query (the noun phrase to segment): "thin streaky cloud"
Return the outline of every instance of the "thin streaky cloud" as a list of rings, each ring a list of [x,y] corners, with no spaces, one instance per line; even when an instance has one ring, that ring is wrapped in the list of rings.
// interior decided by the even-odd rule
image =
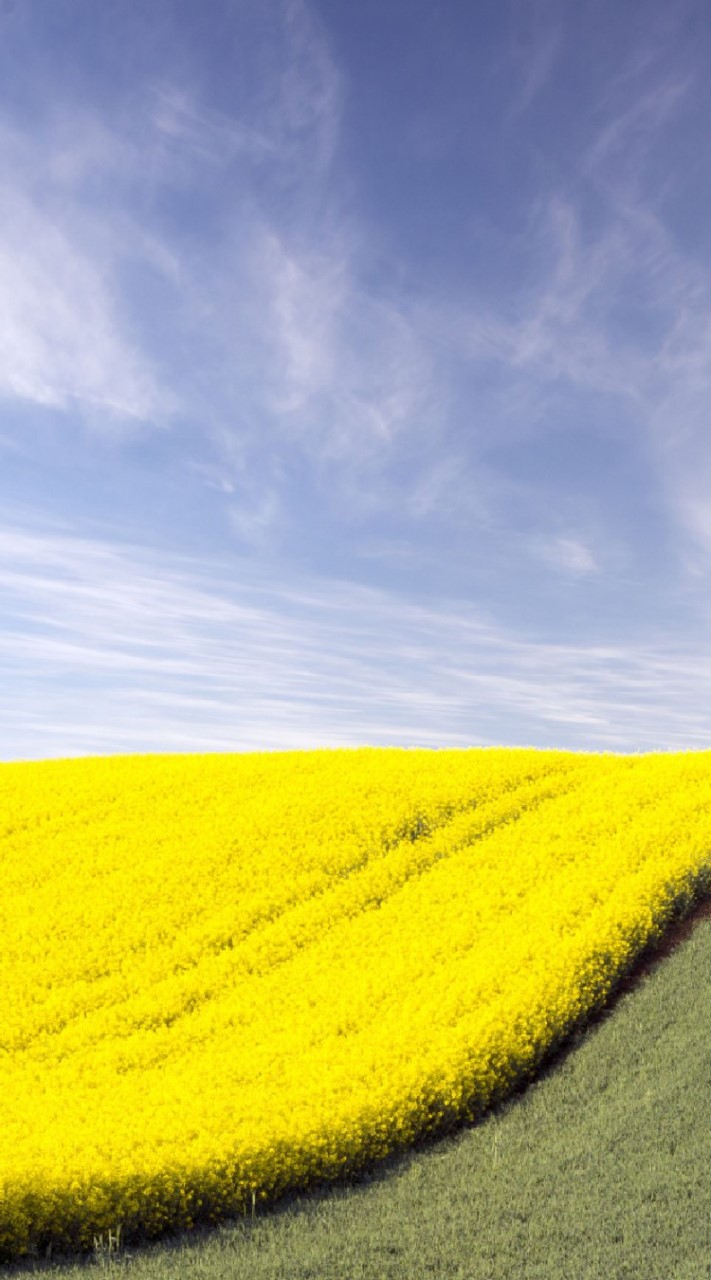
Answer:
[[[428,2],[389,6],[316,5],[305,0],[210,0],[198,10],[186,0],[107,9],[59,0],[50,20],[37,3],[3,26],[0,146],[0,466],[3,712],[9,749],[31,755],[76,750],[311,745],[333,742],[524,742],[622,749],[703,743],[708,721],[704,643],[708,628],[711,348],[710,236],[703,216],[710,180],[704,142],[711,105],[705,70],[711,31],[698,0],[673,9],[654,0],[642,26],[626,6],[509,0],[482,19],[455,5],[442,18]]]
[[[601,572],[599,563],[591,547],[579,537],[562,535],[555,538],[534,543],[532,548],[533,552],[558,571],[578,577]]]
[[[228,164],[241,153],[266,158],[272,156],[277,146],[269,136],[226,114],[199,105],[189,93],[173,85],[153,86],[154,103],[153,122],[159,131],[196,152],[201,157],[215,163]]]
[[[506,391],[494,401],[501,431],[535,433],[563,388],[578,397],[593,393],[615,398],[617,415],[658,477],[658,486],[679,532],[710,548],[703,496],[711,480],[711,461],[703,441],[711,379],[711,275],[705,262],[687,251],[663,219],[658,192],[646,191],[646,166],[659,147],[659,135],[684,119],[693,106],[696,89],[693,75],[665,67],[659,48],[606,100],[607,119],[596,119],[596,132],[578,164],[578,186],[569,183],[566,193],[550,190],[542,196],[529,222],[528,243],[533,260],[540,264],[537,276],[504,307],[430,311],[434,339],[465,354],[484,370],[497,366],[508,372]],[[591,230],[583,220],[590,184],[604,203],[604,215]],[[615,315],[629,309],[631,301],[645,327],[616,324]]]
[[[601,130],[585,158],[583,170],[591,176],[598,176],[616,158],[623,157],[629,180],[630,158],[631,152],[637,165],[641,164],[654,143],[657,133],[678,113],[681,106],[688,98],[693,82],[690,74],[661,84],[655,83],[654,87],[642,93],[610,120]]]
[[[98,408],[130,420],[163,420],[175,407],[175,394],[160,385],[153,369],[121,323],[111,266],[117,243],[104,221],[71,200],[70,187],[80,183],[89,160],[97,151],[95,130],[84,147],[81,133],[75,141],[75,164],[64,147],[56,154],[52,137],[36,137],[29,144],[5,128],[0,136],[0,153],[4,162],[0,219],[0,395],[49,408],[93,412]],[[55,200],[49,201],[42,189],[47,174],[55,171]],[[109,142],[102,130],[101,143]]]
[[[549,80],[556,61],[563,47],[563,33],[560,19],[552,13],[543,23],[540,30],[533,34],[530,40],[519,42],[514,52],[514,62],[520,77],[519,87],[508,110],[508,118],[513,121],[528,109]]]
[[[311,746],[369,743],[462,745],[491,740],[492,724],[500,725],[496,740],[548,745],[583,725],[590,748],[638,750],[704,743],[710,709],[700,694],[711,668],[703,650],[675,642],[627,645],[563,644],[517,638],[490,618],[444,601],[416,606],[382,591],[337,581],[261,585],[247,574],[221,575],[210,564],[75,537],[5,528],[0,541],[5,628],[0,641],[0,666],[5,673],[2,714],[16,758],[129,749],[282,749],[308,740]],[[48,691],[48,706],[40,724],[27,715],[37,678]],[[54,723],[66,726],[63,737],[51,730]],[[160,707],[160,733],[153,718]]]

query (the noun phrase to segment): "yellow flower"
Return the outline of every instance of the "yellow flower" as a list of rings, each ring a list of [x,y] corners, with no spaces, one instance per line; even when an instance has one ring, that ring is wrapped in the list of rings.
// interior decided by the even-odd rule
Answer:
[[[41,1236],[83,1245],[122,1222],[150,1234],[204,1212],[214,1216],[255,1203],[387,1153],[451,1115],[473,1115],[511,1088],[610,991],[632,959],[711,875],[711,756],[707,753],[629,757],[496,749],[436,752],[364,749],[248,756],[125,757],[0,766],[1,984],[4,1000],[0,1039],[0,1258],[20,1256]]]

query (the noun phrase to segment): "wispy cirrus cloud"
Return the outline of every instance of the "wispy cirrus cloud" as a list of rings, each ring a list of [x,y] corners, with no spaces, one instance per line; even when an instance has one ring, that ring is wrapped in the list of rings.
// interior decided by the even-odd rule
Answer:
[[[175,397],[160,383],[151,364],[122,323],[114,273],[122,223],[112,229],[101,212],[93,211],[79,195],[91,172],[95,181],[99,173],[127,163],[122,144],[91,122],[81,122],[73,143],[68,142],[63,121],[45,135],[27,136],[6,126],[0,132],[0,396],[53,408],[95,414],[97,410],[135,420],[162,421],[175,405]]]
[[[359,247],[337,228],[330,228],[331,244],[324,247],[293,248],[272,233],[263,237],[259,259],[269,322],[263,327],[270,334],[268,392],[270,409],[288,438],[299,440],[322,460],[356,465],[379,455],[385,460],[401,433],[414,434],[427,408],[431,430],[436,400],[434,369],[423,338],[405,309],[365,288],[358,279]]]
[[[622,440],[633,440],[641,462],[653,472],[667,521],[708,555],[711,543],[706,497],[711,483],[711,453],[706,440],[711,388],[711,273],[704,249],[694,252],[676,224],[674,203],[689,175],[674,168],[674,146],[694,124],[704,91],[681,31],[685,10],[655,23],[640,48],[619,65],[589,117],[587,142],[563,183],[552,179],[542,185],[526,230],[516,248],[524,267],[521,284],[500,300],[430,310],[434,341],[470,360],[482,374],[489,413],[482,416],[481,450],[488,448],[483,432],[491,418],[497,420],[496,442],[544,432],[550,419],[570,421],[570,432],[595,395],[606,428]]]
[[[62,531],[4,527],[0,534],[0,586],[4,624],[0,642],[2,753],[3,759],[150,750],[257,750],[362,744],[443,746],[505,743],[607,750],[681,749],[706,744],[711,716],[706,645],[675,637],[623,644],[572,644],[520,638],[472,607],[454,607],[444,599],[419,606],[389,593],[345,582],[304,577],[265,585],[244,561],[217,564]],[[38,712],[37,687],[43,688],[42,711]]]
[[[683,110],[693,86],[693,75],[688,72],[684,74],[673,71],[661,76],[655,75],[653,84],[634,95],[630,101],[625,94],[618,109],[614,110],[614,99],[607,106],[608,118],[598,133],[583,160],[582,170],[594,180],[610,186],[618,195],[621,189],[630,191],[643,179],[645,165],[658,140],[658,134]],[[646,71],[657,71],[659,58],[650,51]],[[639,61],[634,60],[637,74],[641,72]]]
[[[240,54],[240,23],[245,22],[255,49],[228,104],[217,105],[200,55],[182,48],[171,76],[171,45],[154,76],[148,71],[117,119],[61,101],[30,131],[19,123],[0,134],[6,198],[0,220],[0,394],[63,414],[67,432],[78,420],[96,430],[130,434],[138,426],[192,424],[182,462],[185,473],[204,480],[225,507],[230,526],[246,543],[267,541],[288,506],[288,459],[306,462],[327,494],[343,488],[344,500],[357,508],[361,487],[353,480],[365,470],[368,504],[378,491],[380,476],[407,439],[436,430],[445,400],[424,335],[406,303],[369,280],[369,244],[355,212],[339,194],[339,148],[344,81],[315,12],[300,0],[274,0],[261,17],[258,6],[234,17],[235,53]],[[196,200],[211,223],[211,234],[198,234],[189,212]]]
[[[513,5],[512,43],[509,58],[517,73],[518,87],[509,109],[509,117],[514,119],[528,108],[549,79],[563,43],[563,26],[561,14],[557,5],[546,0],[535,2],[530,1]]]
[[[544,165],[525,231],[512,240],[511,265],[500,290],[460,292],[458,304],[414,284],[418,264],[402,260],[390,274],[378,270],[379,231],[368,221],[342,147],[348,83],[317,12],[299,0],[224,9],[229,51],[240,61],[232,92],[216,94],[200,49],[168,47],[153,68],[146,59],[129,103],[116,118],[59,101],[30,132],[17,122],[0,136],[8,197],[0,221],[0,393],[65,414],[104,431],[109,418],[130,436],[136,425],[182,423],[180,466],[223,506],[230,527],[247,546],[265,546],[287,533],[302,463],[321,498],[363,522],[392,508],[414,529],[435,518],[495,533],[523,505],[525,482],[510,483],[485,456],[501,443],[545,432],[554,414],[575,426],[580,396],[599,396],[618,436],[633,436],[657,469],[673,517],[706,546],[698,457],[708,389],[711,284],[704,264],[683,253],[649,174],[660,136],[688,118],[699,86],[658,32],[617,64],[585,121],[586,139],[564,181],[556,164]],[[541,96],[565,54],[566,25],[558,5],[516,8],[523,29],[514,51],[520,84],[519,117]],[[537,504],[543,546],[563,537],[586,546],[586,533]]]
[[[591,546],[576,536],[559,536],[534,542],[531,548],[534,554],[538,556],[546,563],[563,573],[578,577],[583,577],[601,572],[598,560]]]
[[[232,39],[241,88],[235,93],[229,110],[218,108],[209,101],[211,91],[199,59],[191,59],[190,52],[182,49],[180,81],[163,72],[149,88],[150,116],[174,158],[193,158],[224,168],[242,160],[271,170],[278,184],[286,171],[303,183],[328,170],[337,147],[343,98],[342,79],[329,50],[324,31],[313,9],[303,0],[275,0],[262,6],[245,6],[240,14],[231,15],[235,24]],[[244,58],[244,49],[249,49],[249,59]]]
[[[254,127],[232,116],[201,104],[184,88],[168,82],[151,87],[153,96],[152,121],[157,130],[176,147],[196,154],[199,159],[223,166],[231,163],[241,156],[267,160],[274,156],[277,146],[276,140],[261,128]]]

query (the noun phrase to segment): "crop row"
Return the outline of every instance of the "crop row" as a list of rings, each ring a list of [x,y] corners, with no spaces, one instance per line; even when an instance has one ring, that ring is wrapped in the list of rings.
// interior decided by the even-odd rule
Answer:
[[[341,1177],[461,1118],[473,1118],[512,1088],[602,1002],[639,954],[711,881],[711,756],[706,753],[625,757],[498,749],[436,752],[364,749],[265,756],[141,757],[0,766],[0,991],[0,1256],[11,1259],[48,1245],[89,1247],[94,1235],[122,1224],[124,1239],[220,1217],[322,1179]]]

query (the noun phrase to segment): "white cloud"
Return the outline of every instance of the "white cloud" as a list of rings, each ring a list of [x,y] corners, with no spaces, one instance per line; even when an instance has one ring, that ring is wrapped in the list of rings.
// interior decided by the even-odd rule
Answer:
[[[232,471],[231,480],[239,491],[257,457],[301,454],[330,490],[341,487],[348,502],[358,502],[353,475],[365,467],[370,494],[378,489],[380,473],[403,438],[433,434],[442,418],[443,393],[427,343],[410,308],[364,280],[373,248],[353,211],[340,196],[341,176],[339,150],[343,79],[314,10],[297,0],[274,7],[282,15],[260,68],[259,83],[250,83],[239,112],[229,118],[204,107],[198,82],[177,88],[164,81],[156,91],[159,127],[201,158],[227,165],[236,157],[263,166],[260,179],[268,194],[235,200],[232,228],[210,253],[203,249],[198,264],[186,263],[182,282],[184,314],[200,318],[200,338],[210,346],[210,362],[218,367],[200,404],[193,393],[193,411],[216,452],[214,465]],[[270,478],[277,496],[282,480],[277,462]]]
[[[531,551],[557,571],[577,577],[585,577],[599,572],[600,568],[596,557],[590,546],[578,537],[562,535],[551,539],[534,539],[531,544]]]
[[[119,329],[110,281],[65,229],[59,226],[6,184],[0,199],[0,394],[25,399],[41,405],[65,408],[74,405],[100,406],[108,412],[143,420],[164,417],[167,405],[149,367]]]
[[[489,396],[498,439],[535,434],[567,395],[572,433],[575,429],[576,405],[592,405],[590,412],[605,412],[604,430],[633,440],[642,464],[656,477],[655,501],[666,501],[666,513],[678,536],[679,568],[689,562],[682,542],[690,538],[711,562],[711,523],[707,515],[711,478],[711,450],[707,446],[709,412],[711,408],[711,271],[704,255],[687,251],[667,211],[672,178],[658,177],[664,147],[674,157],[674,131],[693,119],[699,87],[658,35],[654,45],[651,35],[612,81],[592,120],[596,130],[564,189],[545,188],[533,208],[524,246],[528,270],[525,283],[496,305],[430,309],[433,340],[473,362],[482,371],[496,370],[506,385]],[[595,407],[589,393],[603,397]]]
[[[269,158],[275,153],[275,142],[265,133],[234,117],[207,107],[197,102],[194,94],[169,82],[164,85],[154,85],[152,91],[155,101],[152,114],[154,124],[158,131],[203,159],[222,165],[228,164],[242,154],[258,158]]]
[[[347,483],[354,470],[367,467],[371,485],[403,440],[432,438],[443,418],[443,400],[425,335],[418,332],[417,319],[404,308],[364,286],[360,278],[363,253],[357,234],[336,215],[329,217],[309,235],[285,236],[266,220],[252,227],[247,309],[256,320],[251,341],[252,360],[256,349],[261,371],[259,398],[274,432],[308,458],[317,473],[328,471],[330,483]]]
[[[316,251],[299,254],[289,251],[283,242],[271,229],[265,228],[259,258],[272,321],[267,330],[273,337],[275,386],[270,405],[278,413],[292,413],[303,410],[316,397],[328,389],[338,375],[335,329],[350,298],[350,252],[346,249],[329,253]]]
[[[656,74],[652,86],[625,103],[620,110],[611,112],[611,117],[600,131],[583,161],[583,172],[605,183],[609,183],[611,166],[613,167],[615,187],[618,192],[621,184],[627,189],[640,180],[643,167],[662,129],[671,121],[688,98],[693,81],[689,74],[661,79]]]
[[[286,55],[276,94],[275,113],[282,138],[293,144],[294,138],[304,138],[307,152],[316,168],[326,169],[333,158],[338,139],[343,91],[342,82],[314,9],[302,0],[286,0],[284,7],[286,42]]]
[[[239,534],[260,546],[289,509],[282,460],[292,450],[306,460],[328,496],[367,517],[395,501],[411,519],[462,508],[463,474],[470,489],[483,441],[538,429],[557,391],[598,392],[615,400],[622,426],[645,437],[679,523],[707,544],[693,479],[711,382],[711,281],[704,265],[685,259],[644,185],[645,164],[659,132],[690,104],[694,87],[673,67],[660,76],[660,54],[639,57],[601,105],[594,138],[565,191],[548,190],[535,207],[523,252],[531,266],[523,284],[495,305],[459,307],[386,288],[371,271],[377,247],[340,194],[340,118],[347,88],[315,13],[299,0],[287,0],[257,65],[232,115],[213,106],[198,62],[178,80],[166,63],[118,127],[58,108],[44,134],[0,133],[5,203],[0,210],[0,394],[82,414],[92,426],[165,422],[178,412],[195,426],[187,465],[228,502]],[[209,245],[169,221],[159,229],[133,197],[148,173],[155,196],[216,182],[230,214]],[[522,107],[544,86],[560,47],[560,11],[542,6],[520,57]],[[161,277],[166,337],[141,322],[121,288],[123,262]],[[548,553],[571,573],[592,573],[583,553],[548,539]],[[470,521],[481,524],[496,503],[496,476],[469,504]],[[632,298],[657,330],[647,339],[618,318]],[[485,372],[467,407],[452,402],[459,379]],[[598,224],[581,216],[592,183],[602,203]],[[112,190],[111,207],[96,197],[103,179]],[[255,471],[261,476],[259,499],[249,492]],[[496,390],[486,387],[491,366],[498,372]]]
[[[444,421],[447,396],[414,308],[366,278],[373,246],[340,191],[340,124],[345,85],[315,12],[299,0],[276,2],[234,19],[258,24],[257,56],[232,96],[233,112],[215,108],[200,58],[182,50],[179,79],[168,49],[159,74],[138,85],[120,123],[58,103],[31,134],[7,128],[0,132],[0,195],[0,396],[25,400],[60,413],[67,431],[78,417],[91,431],[124,434],[177,420],[195,425],[184,468],[197,473],[231,504],[231,519],[241,536],[260,545],[288,509],[283,457],[309,465],[316,484],[362,514],[390,500],[384,473],[401,448],[435,438]],[[163,212],[187,192],[201,191],[216,220],[209,241]],[[253,496],[254,472],[260,474],[260,501]]]
[[[221,565],[46,529],[44,533],[6,527],[0,533],[0,585],[6,622],[0,641],[0,756],[7,759],[120,751],[277,749],[365,743],[440,745],[502,743],[612,750],[681,749],[706,746],[711,725],[710,664],[705,643],[658,636],[654,643],[563,644],[517,637],[472,607],[444,601],[423,604],[344,581],[299,578],[265,585],[245,560]]]
[[[558,5],[549,3],[536,3],[532,0],[525,0],[512,6],[515,17],[514,39],[509,54],[517,75],[518,87],[508,111],[509,118],[515,118],[527,109],[549,80],[555,63],[562,47],[563,29]]]
[[[150,364],[122,323],[113,270],[121,251],[119,230],[104,218],[91,213],[77,191],[101,153],[103,168],[123,167],[127,161],[121,145],[94,124],[76,118],[73,142],[66,137],[66,122],[60,119],[56,135],[20,135],[4,127],[0,136],[0,395],[49,407],[137,420],[164,421],[175,405],[175,396],[161,387]]]
[[[0,395],[80,415],[99,431],[105,421],[164,423],[177,411],[200,411],[204,430],[218,436],[233,405],[215,403],[213,422],[205,421],[204,405],[196,402],[196,376],[188,366],[175,367],[173,353],[161,348],[160,334],[138,326],[124,292],[122,271],[125,264],[147,276],[156,271],[172,288],[173,311],[185,333],[195,329],[217,358],[229,359],[223,335],[228,317],[208,299],[209,279],[238,264],[229,260],[229,245],[221,241],[197,251],[153,226],[145,182],[158,192],[201,183],[200,164],[228,166],[239,158],[267,164],[279,183],[287,172],[309,191],[317,183],[332,159],[338,129],[341,83],[315,16],[298,0],[283,0],[275,27],[281,39],[268,42],[262,77],[253,69],[252,94],[243,101],[241,114],[232,116],[205,104],[199,62],[176,84],[165,71],[172,64],[168,49],[161,81],[141,85],[119,126],[96,111],[90,115],[59,101],[31,131],[5,125],[0,137]],[[292,342],[290,380],[295,385],[309,380],[288,313],[276,345]],[[246,208],[237,209],[236,238],[270,225],[257,203],[246,222]],[[232,293],[249,309],[254,278],[248,266],[232,277]],[[310,287],[308,274],[292,286],[300,297]],[[316,297],[312,310],[316,326],[320,304]],[[289,282],[280,291],[287,309]]]
[[[281,503],[278,495],[272,487],[257,493],[249,492],[245,489],[244,493],[234,501],[229,507],[229,521],[231,526],[238,535],[242,542],[256,549],[264,549],[273,544],[276,526],[281,512]]]
[[[273,0],[250,10],[248,5],[233,15],[236,62],[232,111],[219,110],[203,101],[209,90],[197,59],[191,67],[190,58],[183,56],[179,83],[165,73],[151,85],[151,117],[170,152],[171,163],[179,162],[180,155],[224,167],[243,160],[280,169],[313,181],[332,161],[338,141],[343,91],[341,76],[332,57],[323,29],[312,7],[299,0]]]
[[[540,207],[530,234],[530,257],[542,263],[537,281],[521,293],[509,317],[493,311],[452,318],[451,329],[453,340],[480,362],[497,361],[509,367],[513,376],[531,379],[535,384],[552,386],[556,383],[638,399],[649,381],[649,356],[632,331],[623,340],[611,330],[610,323],[616,305],[624,300],[624,288],[635,288],[640,275],[646,270],[653,230],[644,235],[638,221],[615,217],[605,224],[595,240],[583,240],[579,211],[572,202],[554,193]]]

